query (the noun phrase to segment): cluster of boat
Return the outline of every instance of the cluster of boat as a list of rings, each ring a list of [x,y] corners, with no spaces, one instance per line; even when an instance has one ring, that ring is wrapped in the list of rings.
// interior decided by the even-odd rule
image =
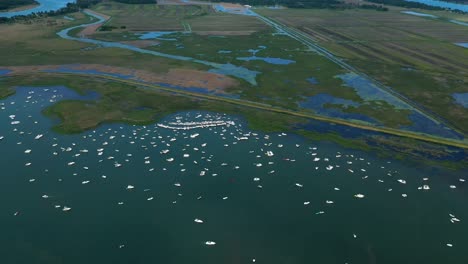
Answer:
[[[225,121],[219,120],[221,121],[212,121],[190,122],[171,122],[167,125],[159,123],[157,125],[158,127],[175,130],[190,130],[194,129],[205,128],[221,126],[226,126],[228,127],[232,125],[232,126],[236,125],[234,121]]]
[[[239,181],[244,177],[249,177],[259,189],[273,188],[271,179],[287,178],[286,188],[293,186],[295,192],[305,192],[304,198],[291,201],[313,209],[315,214],[327,216],[327,207],[340,206],[342,200],[331,195],[320,200],[314,199],[310,187],[314,181],[322,176],[331,177],[338,174],[342,179],[359,180],[374,179],[380,184],[389,183],[385,191],[399,190],[394,183],[404,184],[430,193],[429,178],[422,178],[423,185],[419,186],[415,185],[416,177],[403,177],[397,172],[383,166],[379,168],[363,158],[356,157],[352,154],[319,150],[315,147],[292,143],[287,139],[280,143],[270,140],[287,134],[264,135],[245,131],[242,127],[242,123],[236,123],[224,115],[201,115],[195,116],[178,114],[175,119],[152,126],[141,126],[128,129],[111,127],[106,130],[96,130],[80,135],[80,141],[75,143],[59,137],[53,139],[49,133],[39,134],[35,131],[22,131],[29,128],[28,119],[21,119],[21,125],[14,114],[9,116],[8,122],[18,121],[17,125],[12,126],[12,131],[21,137],[13,137],[13,133],[4,136],[0,135],[1,144],[17,139],[16,146],[28,146],[20,149],[25,155],[25,166],[32,167],[24,171],[34,175],[38,173],[36,165],[39,161],[36,152],[44,150],[45,144],[50,144],[52,155],[40,157],[41,162],[49,157],[61,157],[53,165],[66,172],[58,181],[67,181],[67,175],[73,178],[82,177],[77,181],[88,188],[98,181],[105,182],[117,177],[121,188],[130,193],[144,192],[142,199],[146,202],[162,200],[177,203],[191,185],[186,183],[204,177],[203,185],[208,177],[218,177],[223,183],[227,181],[224,172],[231,170],[239,170],[230,181]],[[130,171],[136,167],[138,174],[164,178],[168,176],[174,177],[167,188],[177,187],[171,200],[151,189],[152,180],[139,181],[130,177],[126,178],[112,167]],[[68,205],[67,196],[57,196],[52,187],[49,193],[43,194],[41,198],[54,203],[55,208],[73,214],[83,210],[73,203]],[[331,186],[330,191],[347,192],[350,198],[365,201],[375,197],[375,192],[368,192],[358,184],[353,191],[345,185],[341,186]],[[198,218],[190,218],[190,223],[209,225],[215,221],[214,217],[201,214]],[[207,237],[201,237],[199,242],[207,246],[215,246],[224,243],[216,237],[206,241]],[[220,192],[216,199],[229,202],[237,199],[236,195]],[[295,166],[291,164],[297,159],[299,165],[306,163],[310,170],[305,173],[295,171]],[[450,223],[459,224],[463,216],[457,217],[450,213]],[[224,155],[218,151],[222,147],[228,152],[235,152],[239,155]],[[9,105],[0,103],[1,110],[13,111]],[[125,198],[114,201],[119,206],[124,204]],[[212,178],[212,187],[218,187],[216,178]],[[31,178],[28,183],[35,184],[37,178]],[[200,200],[206,194],[200,193],[196,199]],[[93,175],[100,171],[105,171],[105,175]],[[456,189],[455,184],[451,182],[450,189]],[[400,193],[403,198],[409,197],[406,193]],[[249,166],[248,170],[243,170],[242,165]],[[66,202],[67,206],[60,206],[54,202],[62,204]],[[38,182],[44,179],[37,175]],[[211,149],[206,145],[216,145]],[[466,180],[459,178],[460,184]],[[19,210],[13,214],[19,216]],[[47,178],[52,178],[52,171]],[[10,132],[5,129],[1,133]],[[140,188],[144,183],[147,187]],[[183,130],[199,129],[194,131]],[[66,169],[60,168],[62,164]]]

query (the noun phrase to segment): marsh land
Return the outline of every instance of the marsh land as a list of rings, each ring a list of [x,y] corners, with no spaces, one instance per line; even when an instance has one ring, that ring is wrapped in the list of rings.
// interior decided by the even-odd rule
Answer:
[[[336,193],[350,183],[352,201],[342,200],[349,205],[371,193],[390,209],[394,200],[416,197],[412,205],[397,202],[411,218],[406,224],[414,228],[425,215],[438,219],[442,214],[453,215],[447,227],[440,219],[429,223],[404,244],[386,242],[369,232],[378,230],[376,225],[365,231],[364,225],[349,223],[332,235],[341,242],[332,241],[323,247],[315,240],[322,263],[377,263],[395,263],[404,260],[417,261],[424,248],[431,248],[435,254],[423,259],[428,263],[437,263],[449,255],[446,249],[455,250],[450,263],[465,263],[466,230],[459,219],[467,215],[462,202],[468,158],[468,16],[463,13],[434,8],[412,8],[355,1],[308,1],[304,7],[286,1],[280,6],[176,0],[152,1],[112,1],[82,0],[50,13],[13,15],[4,12],[0,25],[0,114],[5,120],[5,132],[0,132],[0,144],[16,149],[14,161],[4,163],[14,175],[16,169],[22,178],[9,178],[9,184],[18,183],[46,200],[56,203],[46,205],[67,213],[72,202],[90,218],[95,212],[84,210],[88,201],[65,195],[64,190],[81,193],[73,184],[61,188],[61,171],[83,185],[96,181],[93,197],[101,207],[110,202],[122,206],[117,189],[125,185],[125,195],[141,187],[141,198],[126,196],[125,201],[152,200],[162,193],[157,209],[172,216],[158,223],[166,228],[176,228],[169,219],[188,212],[169,210],[187,193],[195,203],[205,192],[209,198],[200,211],[209,219],[214,208],[228,215],[229,208],[269,223],[267,229],[248,234],[247,221],[219,237],[218,241],[209,240],[219,231],[220,219],[205,239],[198,230],[180,223],[192,236],[167,231],[170,248],[159,238],[154,243],[171,253],[178,252],[174,236],[190,237],[187,251],[177,257],[145,251],[146,260],[180,263],[195,255],[198,260],[213,263],[226,258],[252,261],[259,254],[269,263],[288,263],[288,258],[298,263],[311,260],[311,255],[288,246],[281,250],[281,243],[270,243],[269,247],[278,249],[277,253],[268,255],[266,241],[258,238],[282,222],[267,222],[267,215],[277,215],[273,207],[255,214],[271,198],[284,209],[296,199],[302,200],[292,213],[294,219],[280,217],[288,223],[306,229],[304,234],[295,229],[294,236],[275,232],[269,239],[277,236],[293,243],[294,237],[305,243],[319,229],[307,229],[303,220],[312,217],[301,210],[315,199],[323,199],[327,207],[314,206],[313,218],[325,213],[334,202],[321,191],[313,195],[302,187],[304,182],[327,186]],[[47,254],[41,256],[40,241],[24,233],[24,241],[13,231],[8,235],[19,240],[17,253],[25,256],[18,262],[12,253],[9,263],[26,263],[38,258],[44,263],[77,263],[90,260],[82,256],[73,262],[70,254],[62,254],[58,244],[51,243]],[[102,260],[115,249],[131,259],[139,245],[130,234],[105,238],[104,255],[91,254]],[[37,170],[51,177],[39,188],[31,187],[36,181],[29,170],[38,163],[34,144],[23,138],[40,134],[51,147],[37,143],[37,152],[53,156]],[[234,198],[242,188],[249,188],[252,178],[255,184],[250,192],[256,205],[247,205],[246,199],[222,209],[230,188]],[[11,225],[23,211],[33,211],[23,203],[16,203],[6,209]],[[301,189],[301,194],[280,202],[274,195],[285,190],[278,186]],[[106,199],[99,199],[99,187],[111,175],[116,177]],[[234,241],[234,230],[255,242],[249,246],[258,251],[254,253]],[[396,206],[389,212],[377,210],[376,222],[386,218],[398,221]],[[375,201],[356,207],[360,213],[367,214],[379,206]],[[332,175],[335,188],[324,178],[307,178],[300,172],[309,171],[311,175]],[[194,188],[194,178],[207,174],[212,180],[203,180],[204,188]],[[220,249],[207,255],[195,253],[200,245]],[[154,215],[141,215],[153,232],[164,232],[149,223]],[[263,197],[257,195],[266,185],[279,184]],[[449,231],[431,238],[426,231],[438,228]],[[402,249],[413,243],[423,243],[413,253]],[[391,246],[402,252],[391,256],[382,248]],[[439,200],[433,213],[423,202]],[[184,193],[176,191],[185,180],[190,185]],[[173,193],[153,184],[177,186]],[[118,208],[107,211],[124,222]],[[88,148],[98,153],[95,159],[87,158]],[[403,232],[392,231],[395,239],[411,229],[406,227]],[[141,158],[144,166],[132,164],[134,157]],[[235,171],[246,167],[244,179]],[[207,154],[199,151],[207,145],[199,137],[208,142]],[[326,248],[340,251],[336,258]],[[220,189],[219,193],[208,190],[208,185]],[[338,218],[343,208],[330,213]],[[239,253],[227,253],[234,247],[239,247]],[[112,262],[124,264],[124,259],[115,258]],[[386,196],[393,191],[399,194],[392,198]],[[330,221],[335,228],[343,223]],[[416,207],[420,215],[412,214]],[[260,221],[254,227],[261,230]]]

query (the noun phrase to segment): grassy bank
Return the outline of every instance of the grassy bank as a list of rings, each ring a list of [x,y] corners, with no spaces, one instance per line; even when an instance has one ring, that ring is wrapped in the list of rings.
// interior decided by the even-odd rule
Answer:
[[[468,41],[468,27],[455,24],[439,18],[424,18],[401,13],[405,9],[393,8],[388,12],[382,13],[366,10],[280,10],[262,9],[257,11],[262,14],[271,17],[280,22],[305,32],[320,45],[326,48],[348,63],[398,92],[433,113],[442,117],[463,132],[468,132],[468,110],[455,102],[452,93],[468,93],[468,49],[458,47],[454,43]],[[454,15],[448,12],[438,11],[432,13],[442,17],[450,17]]]
[[[191,97],[111,81],[98,78],[88,78],[72,76],[54,75],[46,76],[31,76],[27,78],[13,78],[3,79],[0,84],[0,92],[11,95],[14,90],[10,87],[25,85],[42,86],[65,85],[81,94],[85,94],[91,91],[96,92],[101,96],[96,101],[70,100],[60,101],[45,109],[44,114],[51,117],[58,117],[61,121],[53,129],[60,133],[79,133],[106,123],[150,124],[169,114],[181,111],[201,110],[226,113],[243,117],[247,122],[250,129],[265,132],[293,132],[311,140],[328,140],[349,148],[371,151],[386,157],[398,157],[402,159],[410,157],[414,160],[456,168],[468,165],[467,155],[461,160],[452,161],[454,153],[466,153],[466,150],[451,148],[410,139],[406,139],[363,130],[324,123],[316,123],[318,129],[304,127],[312,122],[309,118],[295,116],[237,105]],[[353,129],[359,136],[349,136],[348,129]],[[326,131],[318,127],[327,127]]]

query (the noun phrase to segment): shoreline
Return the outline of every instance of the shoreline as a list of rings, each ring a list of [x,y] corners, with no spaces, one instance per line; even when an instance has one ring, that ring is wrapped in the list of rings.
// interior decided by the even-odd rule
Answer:
[[[36,4],[25,5],[23,6],[18,6],[14,8],[2,10],[0,10],[0,13],[2,13],[17,12],[24,11],[35,8],[39,6],[40,6],[40,4],[36,2]]]
[[[188,91],[174,89],[160,86],[156,84],[145,83],[132,80],[123,79],[116,77],[96,74],[74,73],[62,73],[56,72],[53,74],[69,76],[91,77],[128,84],[134,86],[138,86],[188,96],[195,98],[211,100],[267,111],[315,120],[362,129],[368,131],[379,132],[384,134],[417,140],[436,144],[464,149],[468,149],[468,143],[461,141],[442,138],[425,134],[408,131],[399,130],[385,127],[379,127],[362,124],[357,123],[341,119],[332,118],[311,113],[284,109],[254,102],[237,99],[233,99]],[[16,73],[12,74],[6,74],[5,77],[14,77],[29,76],[29,73]],[[46,74],[50,74],[50,72],[45,72]],[[40,74],[44,74],[44,73],[38,72]]]

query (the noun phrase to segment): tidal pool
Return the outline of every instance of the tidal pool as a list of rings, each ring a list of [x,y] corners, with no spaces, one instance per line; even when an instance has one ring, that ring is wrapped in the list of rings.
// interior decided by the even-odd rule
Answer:
[[[178,32],[168,31],[160,31],[156,32],[148,32],[136,34],[137,36],[138,34],[139,39],[145,40],[152,39],[167,40],[171,41],[175,41],[178,39],[174,38],[162,38],[163,36],[177,33]]]
[[[315,85],[320,83],[318,81],[316,78],[312,77],[305,79],[310,83]]]
[[[374,101],[378,102],[380,101],[385,102],[397,109],[403,109],[412,111],[408,118],[413,122],[414,125],[402,127],[405,129],[415,132],[424,133],[442,137],[447,137],[455,139],[463,139],[464,136],[446,126],[441,122],[425,114],[418,109],[406,103],[403,99],[396,96],[389,91],[381,89],[369,80],[368,79],[353,73],[349,73],[347,74],[339,75],[336,77],[344,81],[344,85],[354,89],[359,96],[365,101]]]
[[[5,69],[1,69],[0,67],[0,75],[5,75],[11,72],[11,70]]]
[[[112,124],[76,135],[60,135],[51,131],[50,126],[56,122],[40,115],[43,108],[59,100],[76,98],[77,94],[62,88],[51,87],[37,88],[26,87],[18,89],[16,94],[0,102],[0,148],[9,152],[0,161],[2,169],[2,186],[0,210],[0,224],[5,227],[0,238],[3,263],[36,263],[46,258],[70,264],[103,263],[128,264],[137,261],[148,263],[222,263],[231,259],[244,263],[338,263],[368,263],[372,261],[382,264],[407,263],[437,264],[442,263],[462,264],[467,262],[468,235],[466,201],[467,170],[454,171],[432,166],[379,158],[374,154],[347,149],[324,141],[314,141],[283,133],[265,134],[249,130],[240,118],[219,113],[199,112],[183,112],[168,116],[155,125],[139,126]]]
[[[258,60],[263,61],[270,64],[281,65],[288,65],[296,62],[294,60],[290,60],[278,58],[264,57],[250,56],[252,57],[238,57],[237,60],[248,61],[254,61]]]
[[[456,103],[464,107],[464,108],[468,108],[468,93],[455,93],[451,95],[455,100]],[[468,46],[467,47],[468,49]]]
[[[359,107],[360,104],[351,100],[335,97],[329,94],[323,93],[308,97],[305,100],[298,103],[301,108],[313,110],[315,113],[329,117],[333,117],[350,120],[357,120],[362,121],[376,125],[378,125],[381,123],[374,119],[362,114],[354,113],[346,113],[337,107],[341,106],[345,108],[352,107]],[[325,104],[331,104],[336,106],[324,107]]]

